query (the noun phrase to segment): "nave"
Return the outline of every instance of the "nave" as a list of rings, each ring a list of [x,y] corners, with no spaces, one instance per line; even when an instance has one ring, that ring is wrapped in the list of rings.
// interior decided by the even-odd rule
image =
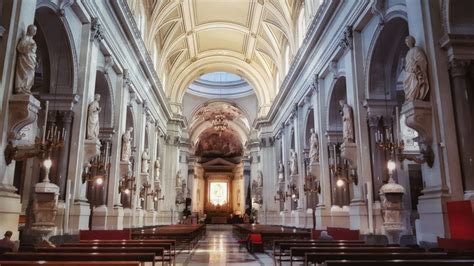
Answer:
[[[387,250],[388,245],[409,245],[421,253],[403,257],[454,258],[449,254],[431,254],[426,252],[474,251],[474,43],[474,0],[40,0],[0,0],[0,228],[2,253],[0,261],[59,259],[53,252],[71,252],[70,260],[102,259],[110,264],[131,261],[175,260],[175,248],[191,249],[191,256],[178,251],[178,263],[218,261],[226,264],[241,260],[264,265],[274,240],[300,238],[317,246],[319,235],[325,231],[340,244]],[[253,234],[255,244],[265,246],[265,253],[236,252],[236,248],[249,241]],[[283,245],[287,255],[298,242]],[[331,256],[310,258],[320,262]],[[79,242],[87,234],[90,242]],[[226,224],[234,225],[230,235]],[[127,247],[127,254],[116,255]]]
[[[251,253],[242,245],[237,241],[239,240],[236,236],[232,234],[232,225],[206,225],[206,236],[199,241],[195,249],[189,254],[185,252],[178,255],[176,261],[177,265],[194,265],[198,266],[203,265],[244,265],[255,266],[272,265],[273,261],[271,256],[268,252],[264,253]]]

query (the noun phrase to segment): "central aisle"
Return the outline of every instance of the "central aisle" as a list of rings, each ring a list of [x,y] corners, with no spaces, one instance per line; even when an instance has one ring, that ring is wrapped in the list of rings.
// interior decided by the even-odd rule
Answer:
[[[242,265],[243,263],[246,265],[272,265],[272,259],[267,253],[259,253],[251,254],[243,247],[239,249],[239,244],[232,234],[232,225],[207,225],[206,229],[207,233],[205,238],[199,241],[198,246],[189,254],[183,252],[177,256],[177,265]]]

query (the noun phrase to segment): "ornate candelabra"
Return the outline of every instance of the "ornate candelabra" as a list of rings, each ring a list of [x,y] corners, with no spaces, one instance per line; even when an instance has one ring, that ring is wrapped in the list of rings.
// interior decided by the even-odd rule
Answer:
[[[292,182],[286,187],[288,188],[286,192],[286,197],[291,198],[294,202],[298,201],[299,197],[299,192],[297,186],[294,182]]]
[[[274,197],[274,201],[277,202],[277,201],[280,202],[285,202],[286,200],[286,196],[284,195],[286,195],[285,191],[284,191],[279,188],[276,192],[276,195]]]
[[[329,165],[331,176],[335,177],[337,181],[336,182],[337,186],[341,187],[346,183],[354,183],[356,186],[358,183],[358,177],[355,169],[350,168],[348,161],[341,156],[340,144],[336,143],[329,147],[330,157],[329,161]]]

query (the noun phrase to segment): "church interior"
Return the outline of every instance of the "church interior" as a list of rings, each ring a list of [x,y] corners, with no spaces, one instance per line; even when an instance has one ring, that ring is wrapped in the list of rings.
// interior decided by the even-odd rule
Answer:
[[[0,0],[0,127],[0,234],[0,265],[177,265],[474,265],[474,95],[474,0],[23,0]]]

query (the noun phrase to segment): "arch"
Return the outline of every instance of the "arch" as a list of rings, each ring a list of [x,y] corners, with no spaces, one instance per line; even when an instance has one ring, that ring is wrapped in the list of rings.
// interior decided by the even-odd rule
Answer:
[[[329,99],[327,117],[327,129],[331,131],[342,131],[342,118],[340,114],[340,108],[339,100],[346,100],[346,80],[345,76],[341,76],[334,82]]]
[[[405,44],[405,37],[409,35],[408,24],[405,18],[399,16],[395,16],[378,29],[373,40],[369,50],[369,55],[367,64],[368,66],[366,75],[367,89],[366,93],[368,98],[377,99],[396,99],[397,95],[397,81],[403,73],[402,72],[403,67],[402,63],[409,48]]]
[[[77,60],[72,37],[67,21],[57,13],[57,7],[43,1],[37,4],[34,23],[37,28],[37,33],[34,38],[37,44],[37,57],[38,65],[35,75],[35,82],[32,90],[42,93],[61,94],[70,94],[75,93],[77,81]]]
[[[472,10],[474,10],[474,2],[469,0],[444,0],[443,3],[444,21],[446,33],[457,34],[474,34],[474,18],[472,15]]]
[[[95,93],[101,95],[100,104],[101,105],[100,120],[101,127],[110,128],[114,127],[114,100],[109,78],[104,72],[100,71],[96,71]]]

